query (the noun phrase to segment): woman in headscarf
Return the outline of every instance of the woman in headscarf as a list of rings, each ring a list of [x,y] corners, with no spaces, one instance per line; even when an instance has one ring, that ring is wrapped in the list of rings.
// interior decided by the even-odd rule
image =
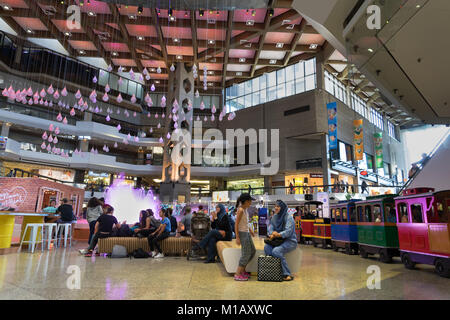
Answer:
[[[211,226],[212,230],[197,244],[193,246],[193,251],[207,248],[208,257],[205,263],[212,263],[216,262],[217,251],[216,246],[217,241],[232,241],[232,231],[230,222],[224,206],[222,204],[218,204],[215,211],[212,214],[211,218],[212,222]]]
[[[296,249],[297,247],[297,240],[295,230],[295,223],[293,217],[288,214],[288,207],[283,201],[277,200],[274,210],[274,214],[270,222],[268,233],[270,239],[280,238],[285,239],[281,245],[275,247],[266,243],[264,248],[265,254],[282,259],[281,260],[284,281],[290,281],[294,279],[289,269],[287,262],[285,258],[285,254]]]

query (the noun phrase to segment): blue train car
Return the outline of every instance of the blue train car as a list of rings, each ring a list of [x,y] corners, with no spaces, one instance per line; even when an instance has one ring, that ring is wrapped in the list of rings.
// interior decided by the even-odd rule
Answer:
[[[336,252],[340,248],[344,249],[346,254],[358,254],[358,237],[357,222],[355,204],[356,201],[344,201],[330,205],[331,217],[331,235],[332,247]]]

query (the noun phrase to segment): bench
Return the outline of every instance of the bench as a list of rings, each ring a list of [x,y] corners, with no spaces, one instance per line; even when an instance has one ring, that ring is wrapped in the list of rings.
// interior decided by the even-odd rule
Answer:
[[[99,239],[98,244],[98,253],[111,253],[114,245],[121,245],[126,248],[128,253],[132,253],[135,249],[141,248],[148,253],[150,250],[147,238],[129,237],[111,237],[107,238]],[[182,256],[187,254],[191,248],[191,244],[192,242],[190,237],[170,237],[161,241],[160,245],[162,250],[165,255],[180,255]]]
[[[237,269],[240,257],[241,257],[241,247],[236,244],[236,240],[234,239],[231,241],[221,241],[217,242],[217,250],[220,258],[225,268],[228,273],[235,273]],[[264,240],[261,238],[253,238],[256,250],[256,253],[254,257],[249,263],[246,268],[246,272],[257,272],[257,260],[260,255],[265,255],[264,250]],[[296,273],[299,269],[301,264],[302,253],[298,246],[296,249],[290,252],[285,255],[289,268],[292,273]]]

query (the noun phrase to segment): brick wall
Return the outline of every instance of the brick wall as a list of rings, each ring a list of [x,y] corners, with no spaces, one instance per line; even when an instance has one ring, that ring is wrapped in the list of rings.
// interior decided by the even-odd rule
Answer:
[[[74,212],[77,213],[81,212],[82,204],[84,200],[84,190],[63,184],[45,180],[38,178],[14,178],[0,177],[0,203],[2,203],[1,207],[5,205],[15,208],[15,211],[32,212],[40,211],[42,204],[42,200],[40,196],[43,189],[50,189],[60,192],[59,199],[66,198],[70,199],[74,196],[78,196],[78,203],[77,208],[74,208]]]

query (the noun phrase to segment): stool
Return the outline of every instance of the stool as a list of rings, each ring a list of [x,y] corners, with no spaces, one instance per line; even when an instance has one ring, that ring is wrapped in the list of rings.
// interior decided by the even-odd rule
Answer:
[[[72,224],[70,223],[62,223],[57,225],[57,247],[60,247],[60,240],[62,240],[62,238],[60,234],[60,230],[64,232],[64,247],[68,246],[67,245],[68,233],[69,233],[70,246],[71,248],[72,238]]]
[[[40,243],[41,245],[41,251],[43,251],[43,247],[44,245],[43,241],[44,237],[43,232],[44,228],[44,224],[42,223],[30,223],[26,225],[22,238],[19,248],[18,252],[20,252],[22,247],[23,242],[24,243],[31,244],[31,252],[34,253],[34,251],[36,244]],[[26,236],[28,228],[29,230],[30,228],[30,236],[29,240],[24,240]],[[37,241],[38,233],[39,228],[41,228],[41,236],[39,241]],[[30,246],[28,246],[28,250],[30,251]]]
[[[45,223],[43,224],[44,230],[44,234],[46,237],[44,241],[48,243],[47,247],[49,251],[50,249],[50,245],[52,241],[55,242],[57,242],[58,236],[58,227],[57,223]]]

